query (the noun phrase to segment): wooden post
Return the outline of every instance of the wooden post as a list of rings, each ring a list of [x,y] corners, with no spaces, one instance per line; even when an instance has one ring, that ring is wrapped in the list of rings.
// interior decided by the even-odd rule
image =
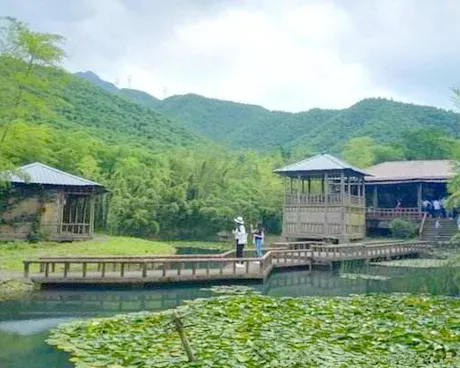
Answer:
[[[375,211],[378,207],[378,187],[379,186],[375,185],[373,187],[373,207]]]
[[[103,278],[105,277],[106,263],[102,263],[101,266],[101,277]]]
[[[340,182],[340,186],[341,206],[341,229],[342,235],[341,233],[342,238],[346,238],[346,208],[348,205],[348,201],[345,201],[345,178],[343,170],[341,173]]]
[[[95,211],[95,204],[94,195],[92,194],[90,198],[90,219],[89,232],[89,236],[93,236],[94,229]]]
[[[66,262],[64,264],[64,278],[67,278],[68,273],[69,269],[69,264],[70,263]]]
[[[185,333],[185,331],[183,323],[178,313],[177,312],[173,312],[173,322],[177,331],[179,334],[181,339],[182,345],[187,355],[188,359],[189,362],[196,361],[196,359],[191,348]]]
[[[417,204],[419,215],[421,214],[422,210],[422,183],[418,183],[417,192]]]
[[[63,225],[64,209],[66,199],[64,190],[59,193],[58,206],[59,206],[58,215],[58,234],[61,234],[63,229]]]
[[[29,276],[30,263],[26,261],[24,261],[24,278],[28,278]]]
[[[365,199],[366,195],[365,186],[365,182],[364,177],[361,178],[362,182],[362,202],[360,203],[361,207],[363,205],[365,205]]]
[[[86,277],[87,269],[87,264],[85,261],[82,265],[82,276],[85,277]]]
[[[308,194],[311,195],[311,179],[309,176],[308,181]]]
[[[300,192],[300,183],[301,181],[300,174],[297,178],[297,233],[300,234],[301,215],[301,208],[300,199],[301,201]]]
[[[329,203],[328,196],[329,198],[328,188],[328,174],[329,173],[325,172],[322,182],[323,183],[324,201],[324,223],[323,236],[326,237],[329,235],[328,218],[328,209]]]
[[[147,262],[144,262],[142,265],[142,277],[145,278],[147,277]]]

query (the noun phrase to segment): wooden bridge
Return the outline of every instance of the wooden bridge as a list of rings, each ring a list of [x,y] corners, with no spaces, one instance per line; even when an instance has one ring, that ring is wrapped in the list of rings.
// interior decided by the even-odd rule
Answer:
[[[250,257],[236,258],[234,250],[219,254],[196,255],[150,256],[56,257],[49,257],[24,261],[24,277],[40,285],[81,284],[85,285],[106,284],[124,284],[141,285],[153,283],[168,283],[194,281],[240,280],[265,280],[272,270],[278,268],[305,267],[311,270],[315,266],[328,266],[332,268],[334,264],[345,261],[362,260],[368,261],[373,260],[389,259],[417,254],[429,247],[431,243],[420,241],[387,241],[383,242],[362,243],[339,245],[329,245],[309,242],[277,243],[274,248],[268,248],[262,258]],[[253,250],[248,249],[245,254],[253,254]]]

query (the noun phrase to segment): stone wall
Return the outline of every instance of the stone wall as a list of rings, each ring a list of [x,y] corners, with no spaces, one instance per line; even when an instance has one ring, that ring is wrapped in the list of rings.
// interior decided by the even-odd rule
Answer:
[[[1,214],[2,222],[0,225],[0,240],[20,240],[27,239],[33,229],[33,223],[37,215],[41,211],[39,231],[43,236],[51,238],[58,233],[58,230],[60,218],[62,193],[56,190],[46,191],[43,196],[37,194],[25,193],[24,197],[17,203],[12,204]],[[11,198],[8,202],[14,202]]]

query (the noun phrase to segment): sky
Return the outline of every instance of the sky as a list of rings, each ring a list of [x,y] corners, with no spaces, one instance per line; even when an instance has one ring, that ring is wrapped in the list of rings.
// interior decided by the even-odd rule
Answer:
[[[215,98],[260,105],[270,109],[296,112],[315,108],[345,108],[367,97],[384,97],[396,100],[453,109],[451,88],[460,86],[460,22],[460,1],[455,0],[75,0],[0,0],[0,15],[12,16],[27,22],[34,30],[60,34],[68,38],[65,47],[68,54],[65,67],[73,72],[91,70],[104,79],[121,87],[129,87],[145,91],[159,98],[180,94],[193,93]]]

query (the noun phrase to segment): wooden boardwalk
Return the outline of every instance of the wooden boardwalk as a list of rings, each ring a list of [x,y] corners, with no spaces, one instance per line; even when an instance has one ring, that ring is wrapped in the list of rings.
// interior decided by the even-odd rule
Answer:
[[[413,241],[409,242],[380,242],[337,245],[329,245],[305,242],[287,243],[278,243],[275,248],[268,248],[262,258],[249,257],[235,258],[235,251],[229,251],[221,254],[201,255],[152,256],[148,257],[141,256],[65,257],[49,257],[24,261],[24,276],[37,284],[44,285],[85,284],[83,285],[110,284],[144,285],[142,284],[201,281],[236,280],[265,280],[272,271],[277,268],[305,267],[311,270],[313,266],[324,265],[332,267],[336,263],[356,260],[377,261],[418,254],[430,246],[430,242]],[[245,253],[253,253],[252,249]]]

